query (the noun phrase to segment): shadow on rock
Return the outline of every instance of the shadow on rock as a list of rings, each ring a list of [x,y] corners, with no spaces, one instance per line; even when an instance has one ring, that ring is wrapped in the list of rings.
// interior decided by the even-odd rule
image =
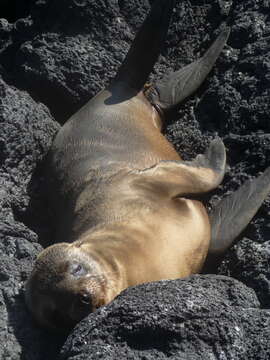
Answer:
[[[11,299],[12,298],[6,299],[6,304],[8,316],[8,325],[16,338],[21,348],[20,358],[29,360],[33,359],[38,360],[56,359],[60,349],[65,340],[64,336],[48,333],[44,330],[39,328],[33,323],[31,315],[26,309],[24,298],[24,291],[21,290],[19,294]],[[12,344],[10,344],[9,355],[12,355]]]

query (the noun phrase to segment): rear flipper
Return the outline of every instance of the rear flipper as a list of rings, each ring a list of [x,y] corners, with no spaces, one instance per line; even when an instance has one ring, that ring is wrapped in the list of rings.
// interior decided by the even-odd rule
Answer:
[[[119,69],[113,83],[123,83],[130,86],[133,89],[139,92],[143,87],[154,65],[157,60],[168,30],[170,20],[175,1],[173,0],[158,0],[153,3],[151,11],[145,20],[141,28],[137,34],[129,51],[124,61]]]
[[[162,79],[145,92],[145,94],[149,101],[163,110],[171,109],[176,106],[188,96],[195,92],[205,79],[213,67],[228,38],[230,30],[227,26],[220,34],[215,41],[202,57],[192,63]]]
[[[248,181],[235,192],[222,200],[220,202],[210,213],[211,233],[211,239],[208,256],[203,271],[206,272],[211,271],[217,264],[226,251],[245,228],[256,213],[264,200],[270,192],[270,167],[268,167],[263,174],[254,180]]]

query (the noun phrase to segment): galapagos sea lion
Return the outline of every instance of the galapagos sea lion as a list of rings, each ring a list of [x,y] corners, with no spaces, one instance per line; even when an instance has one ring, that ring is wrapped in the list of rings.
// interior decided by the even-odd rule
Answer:
[[[202,203],[195,196],[209,191],[220,185],[224,175],[226,158],[223,142],[218,138],[213,140],[204,155],[199,155],[192,161],[182,161],[179,155],[160,132],[162,121],[168,110],[176,106],[199,87],[213,66],[229,35],[228,27],[223,30],[204,56],[180,70],[159,81],[149,88],[144,86],[158,56],[168,28],[174,0],[156,0],[116,76],[108,88],[96,95],[63,126],[55,138],[48,156],[47,171],[52,203],[55,210],[57,227],[56,244],[45,249],[38,257],[26,286],[26,302],[38,323],[53,329],[67,329],[73,326],[89,313],[112,300],[124,289],[133,285],[157,280],[184,277],[201,270],[207,256],[222,254],[249,222],[270,190],[270,169],[253,182],[247,183],[235,193],[223,201],[208,215]]]

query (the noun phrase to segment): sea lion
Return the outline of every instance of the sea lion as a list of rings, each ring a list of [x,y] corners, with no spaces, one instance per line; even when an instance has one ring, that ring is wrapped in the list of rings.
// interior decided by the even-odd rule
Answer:
[[[91,312],[114,299],[122,290],[130,286],[157,280],[184,277],[201,270],[207,255],[217,257],[227,249],[251,219],[270,190],[270,169],[252,183],[247,183],[235,193],[223,201],[208,215],[205,208],[196,196],[214,189],[221,183],[225,170],[226,156],[223,142],[218,138],[213,140],[204,155],[199,155],[192,161],[182,161],[179,155],[160,132],[162,122],[168,110],[176,106],[199,87],[213,66],[229,36],[229,30],[226,26],[203,57],[149,87],[144,86],[158,56],[168,28],[174,0],[156,0],[116,76],[108,88],[100,92],[67,121],[56,136],[48,156],[47,169],[52,204],[55,210],[57,227],[56,241],[60,242],[45,249],[38,257],[26,286],[26,303],[39,324],[54,329],[69,329]]]

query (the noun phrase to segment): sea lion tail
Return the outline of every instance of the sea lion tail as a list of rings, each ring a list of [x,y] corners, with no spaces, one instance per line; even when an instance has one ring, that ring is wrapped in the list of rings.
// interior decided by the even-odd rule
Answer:
[[[214,42],[202,57],[181,69],[170,74],[157,82],[154,86],[149,89],[151,90],[145,93],[150,102],[157,105],[163,110],[168,110],[176,106],[195,91],[203,82],[213,67],[225,44],[230,34],[230,28],[226,26]]]
[[[270,192],[270,167],[268,167],[263,174],[254,180],[250,180],[244,183],[237,191],[220,201],[220,203],[210,212],[211,234],[211,240],[209,250],[209,255],[207,261],[208,264],[212,263],[212,260],[218,258],[223,255],[248,224],[256,213],[264,200]]]
[[[139,92],[143,87],[160,53],[161,47],[164,42],[167,33],[172,12],[175,0],[156,0],[153,5],[151,10],[135,38],[124,61],[119,69],[113,82],[123,82]]]

